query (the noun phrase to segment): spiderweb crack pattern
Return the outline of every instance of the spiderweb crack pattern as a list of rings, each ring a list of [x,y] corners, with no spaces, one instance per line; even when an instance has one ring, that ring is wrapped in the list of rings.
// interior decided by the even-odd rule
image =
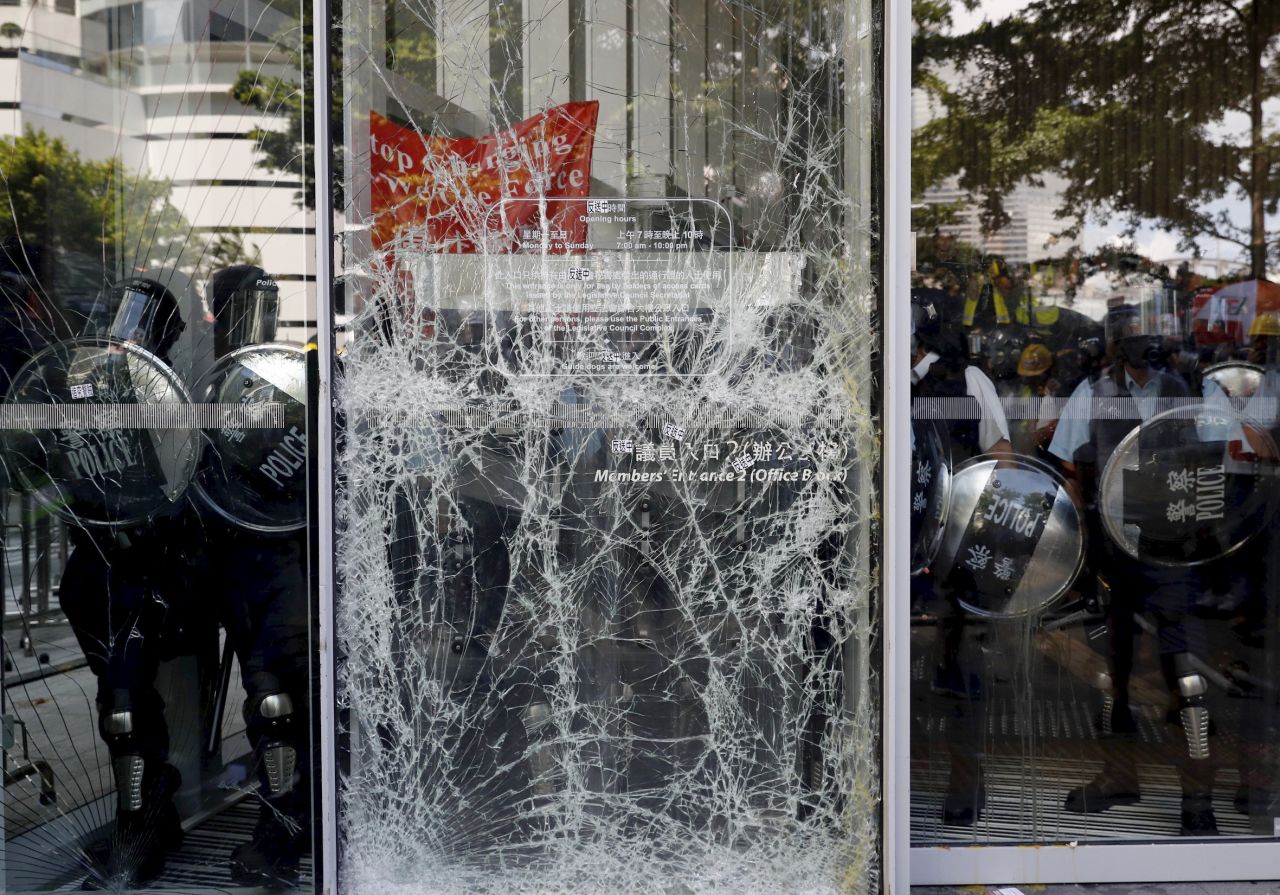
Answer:
[[[592,179],[641,189],[652,171],[663,171],[668,195],[715,195],[733,222],[733,236],[717,217],[698,252],[598,254],[601,264],[669,269],[729,266],[733,284],[697,306],[698,321],[659,327],[644,363],[623,356],[606,374],[575,370],[553,325],[561,309],[530,307],[521,317],[495,298],[494,271],[541,270],[540,295],[554,295],[567,257],[513,255],[511,227],[492,227],[492,204],[442,159],[427,176],[458,196],[451,209],[473,254],[431,241],[412,228],[374,251],[363,236],[375,223],[355,176],[370,159],[350,152],[353,191],[343,249],[356,313],[335,388],[340,419],[336,622],[340,728],[347,742],[338,797],[341,881],[346,892],[855,892],[877,887],[879,817],[873,485],[879,448],[872,402],[872,285],[867,260],[866,124],[847,109],[869,109],[869,57],[843,6],[753,8],[707,3],[699,24],[685,19],[689,4],[649,4],[671,20],[665,93],[633,85],[632,103],[668,102],[670,139],[704,145],[702,162],[627,134],[625,102],[603,100]],[[486,95],[488,133],[550,104],[528,86],[574,82],[577,70],[529,72],[529,49],[541,22],[503,18],[509,31],[475,33],[450,5],[430,10],[397,6],[438,43],[430,83],[459,106]],[[384,102],[430,140],[452,134],[449,114],[419,114],[389,56],[351,40],[362,33],[357,14],[346,20],[349,127],[358,135],[361,102]],[[733,33],[731,50],[707,46],[701,74],[672,46],[703,33],[712,19]],[[642,41],[594,20],[581,26],[597,52]],[[666,446],[663,460],[639,460],[635,445]],[[669,201],[671,219],[694,215],[687,202]],[[534,171],[541,162],[522,146],[519,162]]]

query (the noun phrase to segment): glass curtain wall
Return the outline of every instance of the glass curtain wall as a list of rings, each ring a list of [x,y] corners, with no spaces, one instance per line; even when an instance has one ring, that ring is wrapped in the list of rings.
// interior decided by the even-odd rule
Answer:
[[[912,838],[914,845],[1272,837],[1280,830],[1278,558],[1277,412],[1280,329],[1276,132],[1280,7],[1268,2],[916,3],[913,62],[913,337]]]
[[[337,882],[346,893],[530,891],[871,891],[879,886],[878,350],[872,166],[879,59],[875,5],[861,0],[741,4],[716,0],[573,0],[522,4],[345,0],[332,18],[337,217],[335,318],[336,512]]]
[[[157,889],[188,892],[310,885],[311,636],[307,540],[308,356],[304,346],[314,326],[314,244],[303,104],[304,9],[288,2],[21,0],[0,8],[0,474],[4,556],[0,569],[0,745],[3,749],[3,891],[12,892]]]

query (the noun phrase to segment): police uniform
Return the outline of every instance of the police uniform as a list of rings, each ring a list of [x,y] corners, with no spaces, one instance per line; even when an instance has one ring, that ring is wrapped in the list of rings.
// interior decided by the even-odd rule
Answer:
[[[86,887],[136,886],[162,871],[166,855],[182,841],[183,833],[173,798],[182,780],[179,771],[171,764],[165,706],[154,683],[161,662],[215,643],[198,639],[215,629],[196,601],[191,600],[188,573],[190,546],[202,540],[191,504],[184,498],[163,514],[131,526],[68,526],[73,547],[64,567],[58,591],[60,605],[97,681],[98,728],[110,754],[117,793],[117,822],[105,856],[86,881]],[[180,336],[187,328],[175,296],[156,280],[138,278],[117,285],[114,292],[122,297],[111,334],[122,340],[142,345],[167,364]],[[110,474],[122,479],[132,475],[141,487],[155,487],[156,466],[144,462],[128,470]],[[130,453],[148,457],[146,438],[127,431],[122,437],[139,439]]]
[[[232,521],[237,511],[257,518],[267,513],[252,489],[220,497],[225,502],[235,499],[249,501],[255,505],[204,513],[211,548],[206,551],[203,581],[236,656],[245,693],[244,716],[255,759],[260,794],[259,817],[252,839],[233,850],[229,869],[239,885],[276,887],[296,884],[300,858],[310,848],[310,616],[308,603],[306,530],[250,530]],[[214,314],[215,347],[220,359],[238,349],[273,342],[279,293],[274,281],[258,266],[238,265],[215,272],[208,286],[209,304]],[[305,485],[306,464],[295,448],[288,463],[279,464],[271,477],[277,486],[295,489]],[[254,455],[234,458],[223,454],[215,462],[233,466],[262,459]],[[315,364],[315,351],[308,351],[307,370]]]
[[[1109,722],[1114,733],[1133,733],[1134,724],[1127,700],[1134,662],[1133,645],[1137,630],[1134,613],[1144,611],[1155,617],[1161,668],[1171,688],[1179,696],[1192,761],[1179,766],[1183,787],[1183,832],[1200,834],[1217,832],[1211,806],[1212,771],[1206,768],[1208,727],[1204,701],[1207,683],[1190,662],[1190,655],[1205,656],[1207,641],[1203,624],[1192,611],[1206,583],[1202,572],[1195,568],[1159,566],[1134,560],[1101,532],[1099,523],[1098,478],[1123,438],[1162,409],[1162,401],[1190,400],[1190,388],[1178,375],[1150,367],[1145,381],[1139,382],[1119,360],[1095,381],[1082,380],[1066,403],[1048,450],[1053,456],[1075,468],[1092,526],[1090,567],[1097,570],[1110,586],[1111,601],[1107,611],[1111,637]],[[1068,793],[1066,810],[1092,813],[1139,800],[1136,772],[1129,761],[1110,760],[1099,778]],[[1230,411],[1229,401],[1216,385],[1206,381],[1203,401]],[[1224,426],[1200,432],[1203,440],[1226,440],[1239,435]],[[1098,406],[1133,407],[1139,420],[1126,413],[1113,418],[1094,412]]]
[[[973,366],[965,366],[962,380],[942,375],[935,367],[941,358],[937,353],[929,352],[912,369],[913,397],[965,397],[975,402],[976,418],[972,420],[952,420],[948,428],[952,438],[953,460],[956,466],[964,459],[990,450],[1000,441],[1009,439],[1008,424],[994,384],[981,370]],[[956,457],[957,447],[964,456]]]
[[[930,600],[935,586],[944,598],[938,609],[939,653],[933,675],[932,691],[948,699],[944,711],[952,718],[954,734],[948,740],[952,768],[942,811],[946,824],[971,825],[985,806],[985,788],[980,765],[984,707],[975,677],[966,676],[960,658],[966,619],[957,594],[944,582],[936,582],[928,575],[913,578],[914,597],[923,602]],[[970,365],[958,370],[957,365],[944,363],[936,352],[929,352],[912,368],[913,400],[953,399],[942,406],[953,466],[1009,441],[1008,425],[994,383],[980,370]]]

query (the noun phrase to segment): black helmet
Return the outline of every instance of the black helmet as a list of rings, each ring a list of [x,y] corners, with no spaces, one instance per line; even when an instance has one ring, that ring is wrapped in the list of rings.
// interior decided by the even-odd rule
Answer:
[[[945,310],[945,303],[950,297],[941,289],[917,288],[911,290],[913,342],[926,350],[937,354],[947,369],[959,369],[967,365],[969,357],[968,344],[958,327],[952,325]]]
[[[911,290],[912,328],[913,335],[923,344],[928,345],[929,341],[940,333],[943,323],[942,302],[946,297],[946,293],[937,289],[915,288]]]
[[[209,306],[215,321],[215,353],[219,358],[246,345],[267,343],[275,341],[279,306],[279,290],[274,279],[261,268],[253,265],[237,265],[214,272],[208,283]]]
[[[116,308],[108,334],[120,340],[137,344],[163,360],[168,360],[168,353],[185,328],[178,301],[165,286],[150,278],[134,277],[116,283],[109,291],[109,306]]]

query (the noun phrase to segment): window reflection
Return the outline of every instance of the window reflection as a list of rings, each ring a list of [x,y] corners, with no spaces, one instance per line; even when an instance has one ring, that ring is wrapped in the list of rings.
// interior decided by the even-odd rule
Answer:
[[[915,382],[913,774],[914,842],[1058,841],[1272,834],[1279,778],[1276,619],[1276,359],[1280,222],[1270,209],[1274,83],[1258,77],[1280,54],[1275,4],[1132,3],[1120,14],[1069,0],[1053,4],[917,4],[913,108]],[[920,479],[938,466],[946,467],[946,489]]]
[[[4,850],[2,890],[311,887],[311,613],[306,556],[309,358],[303,344],[314,333],[311,214],[302,207],[311,150],[303,143],[300,106],[302,7],[275,4],[21,2],[0,8],[0,79],[8,86],[0,116],[0,504],[4,515],[3,614]]]

